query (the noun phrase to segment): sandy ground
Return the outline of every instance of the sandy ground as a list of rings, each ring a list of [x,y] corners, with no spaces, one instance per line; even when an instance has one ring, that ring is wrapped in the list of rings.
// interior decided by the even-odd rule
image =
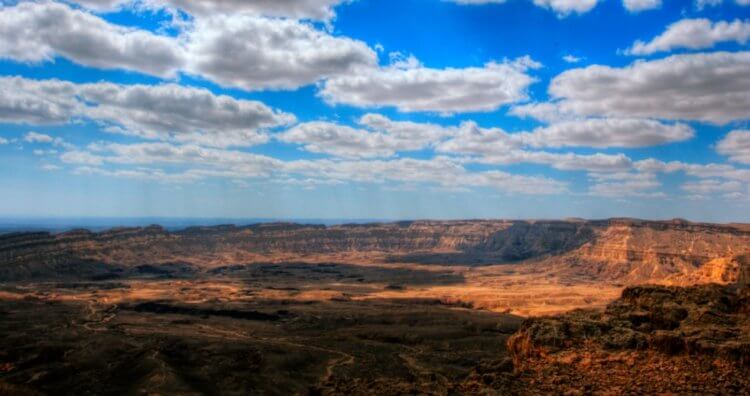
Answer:
[[[120,281],[126,288],[65,288],[56,283],[22,285],[0,290],[0,300],[20,299],[30,295],[40,299],[90,301],[115,304],[122,301],[147,300],[176,300],[188,303],[219,302],[246,302],[258,299],[301,301],[404,299],[430,299],[448,305],[527,316],[553,315],[579,308],[601,308],[619,296],[623,286],[582,281],[561,280],[550,274],[536,272],[529,267],[504,265],[480,267],[438,266],[411,264],[388,265],[384,264],[355,265],[347,266],[345,271],[356,271],[356,277],[337,274],[338,267],[326,268],[330,275],[319,279],[307,279],[307,274],[299,268],[306,265],[314,269],[324,264],[299,264],[289,266],[273,265],[274,270],[267,273],[200,279],[141,279]],[[388,271],[401,271],[390,280]],[[431,281],[432,276],[440,277],[438,281]]]

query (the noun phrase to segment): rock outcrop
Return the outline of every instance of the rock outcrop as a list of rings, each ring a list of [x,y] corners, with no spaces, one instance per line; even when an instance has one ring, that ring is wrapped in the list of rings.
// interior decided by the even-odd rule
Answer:
[[[605,311],[576,311],[560,316],[527,319],[519,331],[508,339],[507,345],[514,364],[516,375],[530,393],[563,393],[570,391],[653,394],[658,393],[701,393],[709,391],[725,394],[747,394],[750,389],[750,289],[730,286],[705,285],[690,287],[641,286],[625,288],[620,299],[609,305]]]

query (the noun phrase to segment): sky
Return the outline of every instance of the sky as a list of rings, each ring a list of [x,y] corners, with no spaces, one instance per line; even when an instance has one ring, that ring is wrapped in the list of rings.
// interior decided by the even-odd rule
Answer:
[[[750,0],[118,0],[0,1],[0,217],[139,217],[324,219],[586,218],[629,217],[750,223]]]

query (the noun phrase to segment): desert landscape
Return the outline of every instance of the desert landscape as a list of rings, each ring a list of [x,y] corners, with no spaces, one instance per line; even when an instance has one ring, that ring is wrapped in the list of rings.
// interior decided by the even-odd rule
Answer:
[[[573,219],[561,221],[430,221],[324,226],[279,223],[244,226],[197,227],[171,232],[157,226],[117,229],[96,233],[87,231],[12,233],[0,236],[0,394],[493,394],[747,393],[750,363],[750,293],[740,285],[747,283],[750,230],[747,226],[625,219],[590,221]]]
[[[750,395],[750,0],[0,0],[0,396],[341,395],[493,395]]]

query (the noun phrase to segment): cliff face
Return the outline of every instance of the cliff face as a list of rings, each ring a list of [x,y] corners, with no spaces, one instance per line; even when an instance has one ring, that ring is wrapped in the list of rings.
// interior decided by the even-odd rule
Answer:
[[[750,249],[750,230],[738,225],[720,225],[689,223],[684,221],[654,222],[624,219],[599,221],[422,221],[379,224],[324,226],[279,223],[248,226],[195,227],[172,233],[158,226],[115,229],[99,233],[77,230],[55,235],[47,233],[0,234],[0,280],[15,280],[67,276],[104,277],[128,272],[135,268],[146,272],[147,266],[164,265],[201,271],[216,266],[280,260],[381,260],[386,256],[391,261],[449,264],[486,264],[528,262],[561,275],[629,283],[658,282],[677,283],[734,282],[738,280]]]
[[[71,275],[97,276],[97,268],[107,265],[120,270],[147,265],[177,263],[186,263],[200,268],[272,260],[278,257],[301,260],[336,254],[405,253],[423,251],[460,251],[482,243],[493,233],[508,227],[510,223],[499,221],[471,221],[437,222],[422,221],[383,224],[326,226],[289,224],[262,224],[244,227],[227,226],[209,227],[194,227],[176,232],[169,232],[159,226],[115,229],[100,233],[77,230],[56,235],[45,233],[29,233],[0,235],[0,280],[13,280]],[[80,271],[68,271],[77,263],[81,264]]]
[[[569,270],[575,269],[598,278],[630,283],[663,282],[681,284],[714,282],[725,283],[737,281],[739,273],[738,259],[750,250],[750,234],[745,229],[735,226],[690,223],[682,221],[660,222],[650,222],[634,220],[612,220],[605,223],[597,222],[593,224],[596,230],[594,239],[580,248],[561,257]]]

